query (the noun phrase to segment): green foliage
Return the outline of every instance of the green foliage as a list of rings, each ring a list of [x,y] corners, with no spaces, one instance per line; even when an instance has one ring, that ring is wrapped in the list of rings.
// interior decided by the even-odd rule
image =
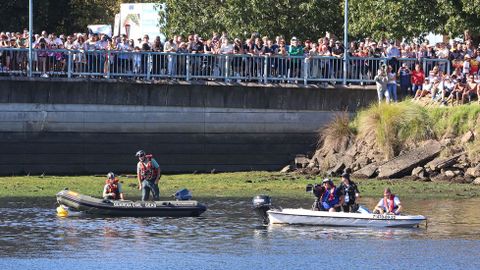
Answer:
[[[50,32],[64,33],[85,32],[87,24],[113,24],[115,14],[119,12],[120,4],[123,0],[67,0],[63,1],[45,0],[35,0],[33,3],[33,16],[34,32],[38,33],[43,30]],[[0,10],[0,31],[21,31],[25,28],[28,28],[29,0],[14,0],[12,1],[3,1]]]
[[[355,36],[362,37],[371,36],[377,39],[386,38],[400,39],[403,37],[415,37],[431,31],[438,32],[437,26],[440,26],[443,18],[438,12],[436,0],[400,0],[396,1],[380,0],[350,0],[350,16],[349,20],[350,24],[349,31]]]
[[[340,152],[347,149],[348,146],[354,136],[354,129],[350,125],[350,115],[346,112],[341,113],[337,113],[332,120],[323,127],[321,129],[319,133],[320,141],[319,139],[319,144],[321,144],[323,149],[331,149],[336,152]]]
[[[342,20],[341,3],[334,0],[206,0],[198,5],[192,5],[191,1],[181,0],[165,0],[166,10],[161,16],[166,19],[167,23],[164,30],[167,36],[171,36],[175,34],[187,35],[193,32],[200,34],[203,38],[210,38],[213,32],[227,31],[230,37],[249,37],[253,32],[257,32],[262,36],[266,35],[272,38],[277,35],[283,35],[288,38],[295,36],[305,39],[316,39],[329,31],[337,34],[342,31]]]
[[[428,111],[429,116],[435,124],[433,127],[438,137],[446,135],[460,136],[469,130],[475,130],[479,125],[478,119],[480,115],[480,106],[476,104],[467,104],[469,105],[464,105],[452,107],[445,107],[433,108]]]
[[[425,108],[410,102],[401,102],[389,104],[385,103],[375,104],[365,110],[360,112],[356,121],[360,136],[365,139],[370,140],[374,139],[378,146],[383,152],[387,158],[391,158],[395,156],[402,150],[406,143],[411,143],[432,138],[435,136],[432,123]]]
[[[450,34],[454,37],[462,35],[465,30],[469,30],[476,34],[480,33],[480,24],[477,23],[480,19],[480,0],[399,0],[395,1],[387,0],[350,0],[350,32],[355,36],[361,37],[370,36],[377,38],[391,38],[414,37],[431,32],[442,34]]]
[[[446,107],[426,108],[409,101],[404,102],[389,104],[384,103],[380,104],[375,104],[368,108],[359,112],[355,120],[352,122],[358,130],[360,139],[369,140],[375,140],[377,145],[386,155],[388,159],[395,156],[407,145],[413,143],[435,138],[441,138],[445,136],[461,136],[470,130],[480,134],[480,107],[477,103],[473,104],[450,107]],[[472,154],[478,149],[480,149],[480,139],[476,138],[475,142],[469,148],[475,149]]]

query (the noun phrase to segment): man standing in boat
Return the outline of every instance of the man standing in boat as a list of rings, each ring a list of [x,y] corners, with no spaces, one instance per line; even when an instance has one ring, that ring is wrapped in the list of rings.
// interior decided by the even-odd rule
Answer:
[[[335,186],[332,180],[328,178],[323,180],[322,184],[324,184],[325,188],[325,192],[322,196],[321,200],[323,208],[326,211],[332,212],[336,212],[340,211],[342,205],[343,205],[344,201],[344,197],[343,190]]]
[[[115,200],[124,200],[124,195],[122,191],[122,186],[118,179],[112,171],[107,174],[107,178],[106,183],[103,190],[103,197],[104,199]]]
[[[342,182],[339,187],[344,193],[344,202],[342,206],[343,213],[344,212],[356,212],[358,208],[358,204],[356,204],[356,198],[358,198],[360,193],[356,184],[352,181],[351,181],[349,173],[343,173],[341,177],[342,177]]]
[[[142,201],[148,200],[151,192],[154,200],[156,201],[159,200],[159,196],[160,194],[158,184],[159,180],[161,176],[161,171],[159,165],[150,153],[147,155],[144,150],[140,150],[136,153],[136,157],[138,157],[139,161],[137,164],[137,169],[138,189],[142,191]]]
[[[402,206],[400,200],[396,195],[392,194],[390,188],[385,188],[384,193],[384,198],[379,201],[374,210],[374,213],[378,213],[382,214],[386,213],[389,214],[393,214],[397,215],[401,213],[402,209]]]

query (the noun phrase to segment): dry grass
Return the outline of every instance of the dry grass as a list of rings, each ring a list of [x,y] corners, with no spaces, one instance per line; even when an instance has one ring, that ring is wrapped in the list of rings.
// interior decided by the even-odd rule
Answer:
[[[380,151],[385,154],[387,160],[395,156],[409,144],[433,138],[435,137],[431,121],[425,108],[410,102],[402,102],[400,103],[389,104],[383,103],[373,105],[367,109],[359,113],[356,122],[359,134],[359,139],[366,141],[374,140]]]
[[[318,148],[325,150],[332,150],[335,152],[341,152],[346,150],[354,137],[354,131],[350,124],[350,118],[348,112],[344,112],[340,113],[337,113],[330,122],[323,127],[319,132]]]

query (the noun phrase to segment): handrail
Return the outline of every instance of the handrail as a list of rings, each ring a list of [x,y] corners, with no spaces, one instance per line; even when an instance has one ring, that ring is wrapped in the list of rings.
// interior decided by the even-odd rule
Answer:
[[[33,49],[33,76],[46,77],[56,76],[70,78],[86,78],[91,77],[107,79],[117,79],[134,78],[148,81],[161,79],[182,80],[188,81],[195,80],[219,80],[227,82],[250,81],[261,83],[292,83],[296,84],[343,83],[344,79],[348,83],[371,84],[378,68],[387,63],[394,66],[395,72],[402,63],[406,63],[412,68],[415,63],[420,63],[427,76],[431,67],[437,65],[445,72],[450,73],[451,63],[447,59],[411,58],[359,57],[347,56],[347,75],[343,69],[344,62],[342,57],[328,56],[307,56],[232,54],[188,53],[156,52],[100,50]],[[18,48],[0,48],[0,75],[28,76],[28,49]]]

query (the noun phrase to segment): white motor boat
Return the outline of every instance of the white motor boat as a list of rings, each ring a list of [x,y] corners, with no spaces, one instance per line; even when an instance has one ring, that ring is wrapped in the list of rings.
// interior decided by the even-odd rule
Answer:
[[[371,213],[364,208],[360,208],[359,212],[352,213],[338,212],[317,211],[299,208],[297,209],[290,208],[280,209],[271,209],[271,202],[270,197],[263,195],[255,197],[253,201],[256,212],[263,217],[264,224],[285,224],[306,225],[329,226],[358,227],[415,227],[427,220],[425,216],[419,215],[405,215],[377,214]]]

